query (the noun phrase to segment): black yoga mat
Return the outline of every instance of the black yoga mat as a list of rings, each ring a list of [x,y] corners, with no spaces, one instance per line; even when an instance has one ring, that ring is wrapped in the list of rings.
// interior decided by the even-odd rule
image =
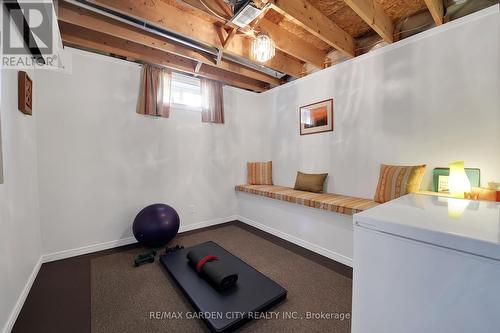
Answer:
[[[191,267],[198,272],[199,275],[207,280],[212,286],[218,290],[225,290],[234,286],[238,280],[238,276],[236,272],[236,268],[229,262],[222,260],[217,257],[211,261],[204,263],[199,272],[197,265],[208,256],[213,256],[211,252],[202,248],[194,249],[188,252],[187,258]]]
[[[212,313],[217,315],[202,318],[212,332],[227,332],[232,331],[253,318],[252,314],[266,311],[286,299],[287,292],[284,288],[220,246],[213,242],[209,241],[190,248],[175,251],[160,257],[160,261],[193,305],[196,311],[204,313]],[[206,280],[199,277],[196,271],[190,267],[186,258],[187,253],[194,249],[203,249],[220,258],[220,261],[228,262],[238,275],[238,283],[233,287],[221,292],[212,288]]]

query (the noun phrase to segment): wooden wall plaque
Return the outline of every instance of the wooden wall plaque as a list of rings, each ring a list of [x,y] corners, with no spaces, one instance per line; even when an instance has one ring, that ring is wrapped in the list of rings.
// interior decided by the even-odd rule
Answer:
[[[23,113],[28,115],[32,115],[32,102],[33,104],[32,95],[33,83],[27,73],[23,71],[18,71],[18,109]]]

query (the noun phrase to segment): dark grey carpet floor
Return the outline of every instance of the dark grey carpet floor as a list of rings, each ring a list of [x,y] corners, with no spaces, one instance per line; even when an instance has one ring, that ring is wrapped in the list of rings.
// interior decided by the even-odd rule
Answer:
[[[272,310],[278,318],[264,319],[250,322],[241,328],[239,332],[350,332],[350,320],[344,317],[350,316],[352,281],[347,270],[326,259],[318,260],[307,251],[296,251],[289,246],[282,246],[279,241],[273,241],[237,224],[231,224],[178,236],[174,242],[188,247],[209,240],[214,241],[281,285],[288,290],[287,300]],[[116,332],[207,332],[205,325],[198,319],[186,319],[187,313],[195,311],[158,261],[135,269],[132,264],[136,254],[145,250],[136,248],[96,258],[91,260],[91,328],[93,333]],[[165,313],[181,313],[182,319],[153,319],[151,314],[156,312]],[[307,319],[308,313],[334,317],[338,314],[344,320],[332,318]],[[286,315],[295,317],[297,319],[284,319]]]

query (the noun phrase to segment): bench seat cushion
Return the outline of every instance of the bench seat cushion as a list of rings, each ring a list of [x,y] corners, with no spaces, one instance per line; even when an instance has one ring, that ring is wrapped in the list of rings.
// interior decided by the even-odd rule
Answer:
[[[287,187],[272,185],[239,185],[235,187],[236,191],[244,192],[284,201],[298,204],[314,208],[321,209],[344,214],[351,215],[373,207],[379,205],[375,201],[367,199],[346,196],[337,194],[325,193],[315,193],[296,190]]]

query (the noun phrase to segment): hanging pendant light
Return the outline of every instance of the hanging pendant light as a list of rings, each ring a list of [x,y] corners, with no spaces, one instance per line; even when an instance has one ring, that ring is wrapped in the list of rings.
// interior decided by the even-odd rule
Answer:
[[[259,33],[253,41],[252,44],[252,52],[253,56],[257,61],[261,62],[265,62],[269,60],[275,56],[275,46],[272,40],[267,34],[263,33]]]

